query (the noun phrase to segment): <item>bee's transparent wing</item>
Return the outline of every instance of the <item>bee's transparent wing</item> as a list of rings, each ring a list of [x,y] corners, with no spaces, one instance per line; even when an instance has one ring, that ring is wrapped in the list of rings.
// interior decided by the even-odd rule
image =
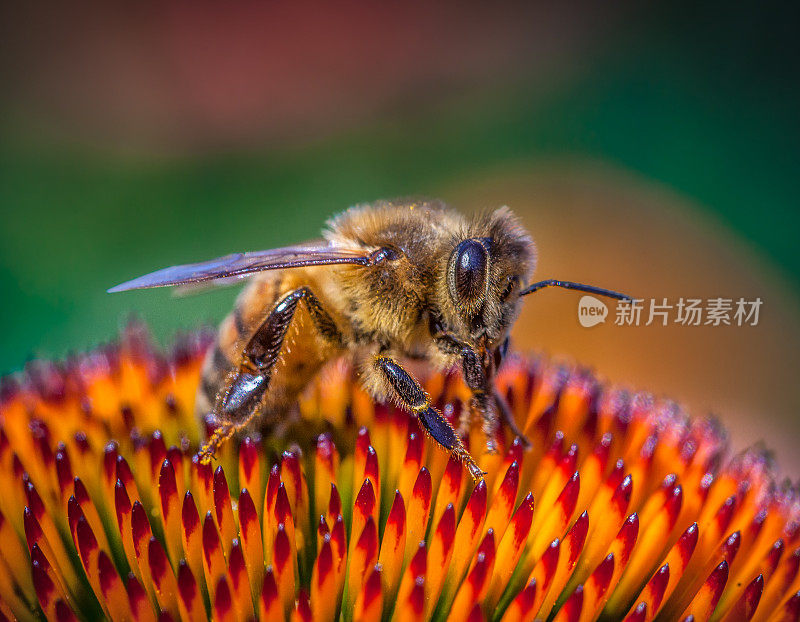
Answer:
[[[370,251],[366,249],[345,248],[322,242],[318,242],[262,251],[232,254],[203,262],[174,266],[153,272],[108,289],[109,293],[140,289],[179,285],[188,285],[213,281],[229,282],[233,279],[246,277],[260,271],[320,265],[343,264],[367,265],[369,261]]]
[[[253,276],[256,272],[239,276],[226,277],[200,282],[195,282],[175,285],[172,289],[172,296],[178,298],[183,298],[205,293],[211,291],[241,284],[243,280]]]

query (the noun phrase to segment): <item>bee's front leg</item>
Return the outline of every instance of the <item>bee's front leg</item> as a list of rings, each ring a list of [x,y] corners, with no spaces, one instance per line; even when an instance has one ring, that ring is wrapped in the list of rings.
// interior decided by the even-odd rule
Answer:
[[[398,363],[394,360],[384,355],[380,355],[375,358],[374,365],[385,382],[390,387],[397,401],[403,408],[416,416],[426,431],[432,436],[434,440],[464,463],[474,479],[482,479],[484,473],[466,449],[456,432],[438,410],[432,405],[429,397],[416,379]]]
[[[324,339],[334,342],[341,342],[341,336],[333,320],[309,288],[301,287],[286,294],[275,306],[244,347],[239,364],[229,375],[216,400],[213,413],[218,425],[200,451],[202,462],[209,462],[218,449],[239,430],[245,428],[259,412],[270,383],[273,369],[278,360],[287,332],[299,303],[303,300],[316,329]]]
[[[500,419],[527,447],[530,443],[524,434],[517,426],[510,408],[504,399],[497,390],[491,379],[486,372],[486,367],[482,364],[474,350],[464,344],[461,352],[463,377],[472,394],[470,401],[470,411],[478,414],[482,421],[482,428],[487,440],[487,450],[491,452],[496,451],[495,438]]]
[[[469,404],[470,413],[477,414],[482,422],[482,427],[486,440],[487,451],[492,454],[497,451],[495,439],[499,425],[499,421],[490,387],[490,382],[485,369],[474,350],[467,345],[463,345],[461,350],[462,368],[462,374],[465,382],[472,394]]]
[[[516,423],[512,410],[507,401],[494,386],[492,392],[493,399],[499,411],[501,420],[505,423],[514,435],[519,438],[525,448],[530,448],[531,444],[529,440]]]

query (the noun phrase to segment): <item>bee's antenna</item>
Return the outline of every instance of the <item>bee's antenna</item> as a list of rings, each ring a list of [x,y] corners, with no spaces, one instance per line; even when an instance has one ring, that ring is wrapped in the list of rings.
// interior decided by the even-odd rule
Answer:
[[[530,294],[547,287],[558,287],[586,292],[620,300],[625,300],[632,301],[633,297],[617,292],[597,287],[573,282],[554,279],[549,279],[532,284],[520,292],[519,296],[524,296]]]

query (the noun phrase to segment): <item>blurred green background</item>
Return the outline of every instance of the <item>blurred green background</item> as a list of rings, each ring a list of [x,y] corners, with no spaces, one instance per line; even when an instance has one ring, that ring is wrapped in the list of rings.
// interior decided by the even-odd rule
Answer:
[[[684,198],[757,253],[793,301],[800,283],[800,255],[797,251],[800,144],[797,11],[787,3],[619,3],[598,5],[575,2],[561,4],[506,4],[493,8],[468,5],[374,7],[361,2],[329,10],[302,4],[223,8],[208,4],[171,4],[124,9],[85,3],[69,7],[15,5],[2,8],[2,70],[0,172],[0,373],[19,369],[29,356],[58,355],[112,338],[131,313],[142,317],[162,339],[179,329],[219,320],[229,309],[234,289],[177,299],[163,291],[107,296],[105,288],[154,269],[240,250],[268,248],[316,236],[325,218],[353,203],[406,194],[438,196],[481,174],[591,160],[630,172]]]

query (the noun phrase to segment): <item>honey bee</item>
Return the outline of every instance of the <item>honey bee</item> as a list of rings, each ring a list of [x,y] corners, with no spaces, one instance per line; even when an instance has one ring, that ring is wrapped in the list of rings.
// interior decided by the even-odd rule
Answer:
[[[489,452],[494,450],[495,433],[501,423],[524,439],[502,397],[494,387],[493,376],[507,349],[509,331],[519,313],[522,297],[551,285],[627,300],[624,294],[567,281],[547,280],[526,286],[537,264],[534,242],[507,207],[469,218],[437,201],[381,201],[353,207],[330,220],[321,241],[264,251],[234,254],[209,261],[163,269],[116,286],[110,292],[253,277],[218,330],[216,341],[206,356],[196,402],[197,415],[203,420],[210,416],[216,427],[200,451],[202,460],[210,460],[221,445],[257,419],[265,429],[275,427],[324,363],[347,352],[353,357],[364,387],[378,401],[390,400],[414,416],[435,441],[464,463],[474,479],[484,474],[462,442],[459,434],[433,405],[418,381],[403,366],[402,359],[426,359],[436,370],[459,366],[471,396],[461,426],[468,427],[471,419],[481,421]]]

